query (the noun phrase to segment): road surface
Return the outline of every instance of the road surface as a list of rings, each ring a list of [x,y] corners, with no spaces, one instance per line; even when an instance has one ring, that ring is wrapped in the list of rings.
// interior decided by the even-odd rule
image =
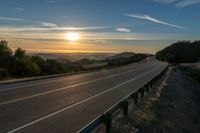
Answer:
[[[103,70],[96,72],[87,73],[40,80],[9,84],[9,85],[0,85],[0,132],[2,133],[7,132],[12,133],[16,132],[25,133],[73,133],[77,131],[94,119],[131,92],[151,79],[166,67],[166,64],[150,58],[148,62],[141,64],[133,64],[122,67],[109,70]]]

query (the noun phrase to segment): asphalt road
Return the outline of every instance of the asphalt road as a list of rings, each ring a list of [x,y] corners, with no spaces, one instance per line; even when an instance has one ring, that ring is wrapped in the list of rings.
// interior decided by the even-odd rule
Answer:
[[[8,132],[13,133],[13,132],[32,133],[73,133],[77,131],[94,119],[123,98],[135,89],[142,85],[146,82],[151,79],[166,67],[166,64],[151,58],[146,63],[140,64],[133,64],[119,68],[108,70],[104,70],[96,72],[87,73],[68,76],[24,82],[0,86],[0,133]]]

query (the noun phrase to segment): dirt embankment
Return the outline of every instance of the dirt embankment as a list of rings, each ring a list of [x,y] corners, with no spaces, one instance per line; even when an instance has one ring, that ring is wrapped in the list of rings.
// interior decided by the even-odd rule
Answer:
[[[196,80],[200,83],[200,62],[195,62],[197,63],[185,63],[179,64],[179,68],[182,70],[183,70],[184,73],[190,77]]]
[[[129,110],[129,116],[127,117],[119,116],[114,119],[113,124],[113,128],[112,132],[117,133],[123,133],[127,132],[132,133],[199,133],[200,131],[200,84],[192,80],[185,75],[177,69],[170,69],[167,76],[165,77],[165,81],[160,84],[157,91],[154,90],[143,99],[139,102],[138,106],[130,107]]]

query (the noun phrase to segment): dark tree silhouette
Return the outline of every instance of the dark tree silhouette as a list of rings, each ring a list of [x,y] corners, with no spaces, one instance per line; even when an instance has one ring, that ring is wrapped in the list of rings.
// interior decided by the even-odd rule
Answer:
[[[160,60],[165,61],[172,63],[180,63],[189,62],[193,62],[197,61],[200,57],[200,41],[196,41],[192,42],[188,41],[179,41],[167,47],[156,53],[156,58]]]
[[[93,63],[97,62],[96,60],[92,60],[85,58],[81,60],[76,62],[72,62],[68,61],[67,63],[61,63],[56,60],[48,59],[47,60],[43,59],[39,56],[29,56],[25,53],[27,52],[21,48],[17,48],[13,54],[12,50],[8,47],[8,42],[3,40],[1,41],[0,42],[0,79],[4,79],[8,77],[15,77],[15,78],[36,76],[43,75],[58,74],[70,72],[80,71],[84,70],[83,65],[93,64]],[[121,54],[116,58],[109,60],[104,61],[102,62],[107,62],[107,66],[104,67],[108,67],[124,65],[125,65],[130,63],[139,61],[145,58],[147,56],[143,54],[133,54],[133,56],[125,57],[121,58]]]
[[[20,48],[17,48],[15,51],[14,57],[15,56],[17,58],[24,58],[26,55],[26,51]]]
[[[2,68],[6,67],[7,63],[6,63],[12,56],[12,51],[8,46],[8,42],[4,40],[3,40],[1,41],[0,42],[0,67],[4,67]]]

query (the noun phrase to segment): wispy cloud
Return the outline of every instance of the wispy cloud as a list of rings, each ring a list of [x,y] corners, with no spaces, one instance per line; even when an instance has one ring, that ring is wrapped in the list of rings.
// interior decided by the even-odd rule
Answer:
[[[173,3],[178,1],[176,0],[153,0],[153,1],[162,3],[167,4]]]
[[[43,25],[41,26],[48,27],[57,27],[57,24],[46,22],[37,22]]]
[[[41,32],[59,32],[74,31],[85,31],[96,30],[110,28],[107,26],[96,26],[80,27],[63,27],[57,26],[51,27],[50,28],[51,24],[46,24],[49,26],[44,26],[40,27],[42,26],[37,27],[39,26],[35,26],[19,27],[4,27],[6,26],[2,27],[0,25],[0,31],[3,32],[9,31],[12,32],[36,32],[34,33]]]
[[[55,4],[56,3],[63,3],[68,1],[70,0],[48,0],[47,3]]]
[[[20,7],[15,7],[14,10],[18,12],[23,12],[24,10],[24,8]]]
[[[122,14],[129,17],[131,17],[140,19],[149,20],[147,21],[152,21],[152,22],[164,25],[177,28],[182,29],[184,29],[184,27],[177,25],[173,24],[163,21],[157,19],[149,16],[150,15],[146,15],[132,14]]]
[[[177,7],[184,7],[196,4],[200,3],[200,0],[184,0],[176,4]]]
[[[115,29],[116,31],[121,32],[131,32],[131,30],[127,28],[119,27]]]
[[[39,21],[29,20],[19,18],[9,17],[0,16],[0,20],[7,21],[16,21],[25,22],[37,24],[40,24],[40,26],[49,27],[57,27],[57,24],[48,22],[43,22]]]
[[[173,4],[175,6],[180,8],[185,7],[196,4],[199,4],[200,2],[200,0],[154,0],[152,1],[166,4]]]
[[[11,21],[26,21],[23,19],[11,17],[6,17],[0,16],[0,20]]]
[[[67,19],[70,17],[68,16],[60,16],[60,18]]]
[[[38,21],[23,19],[19,18],[9,17],[0,16],[0,20],[7,21],[17,21],[25,23],[27,22],[28,23],[33,25],[31,25],[20,27],[12,27],[12,25],[10,29],[10,27],[0,27],[1,29],[5,29],[13,31],[31,31],[29,30],[34,31],[64,31],[68,30],[69,32],[69,30],[73,31],[71,30],[78,31],[86,30],[90,30],[105,29],[114,27],[112,26],[94,26],[72,27],[67,27],[59,26],[55,23],[47,22]]]

